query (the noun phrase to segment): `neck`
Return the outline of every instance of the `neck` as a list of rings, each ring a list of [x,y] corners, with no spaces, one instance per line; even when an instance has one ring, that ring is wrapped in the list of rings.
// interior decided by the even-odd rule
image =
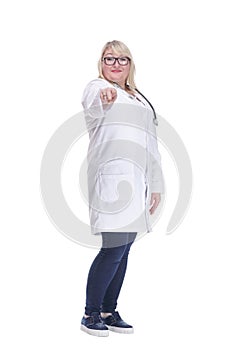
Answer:
[[[118,85],[123,89],[127,88],[126,87],[126,86],[125,82],[119,82]]]
[[[126,83],[124,82],[118,82],[114,81],[112,82],[118,85],[118,86],[125,90],[126,88]]]
[[[124,90],[129,94],[135,96],[135,91],[133,90],[127,85],[125,83],[122,85],[118,82],[112,82],[112,83],[117,85],[118,86],[122,89]]]

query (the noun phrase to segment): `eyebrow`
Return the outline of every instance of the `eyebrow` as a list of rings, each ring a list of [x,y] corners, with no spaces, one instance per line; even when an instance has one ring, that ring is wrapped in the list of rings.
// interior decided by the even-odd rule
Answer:
[[[115,55],[111,53],[107,53],[107,55],[102,56],[104,57],[108,57],[112,58],[110,57],[117,58],[126,58],[127,57],[128,59],[128,56],[121,55],[119,56],[115,56]]]

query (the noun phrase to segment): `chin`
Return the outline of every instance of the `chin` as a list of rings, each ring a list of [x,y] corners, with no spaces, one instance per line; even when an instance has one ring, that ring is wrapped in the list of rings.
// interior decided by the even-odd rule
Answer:
[[[121,78],[123,77],[118,74],[114,74],[111,76],[111,80],[113,80],[117,82],[118,81],[122,81],[123,79]]]

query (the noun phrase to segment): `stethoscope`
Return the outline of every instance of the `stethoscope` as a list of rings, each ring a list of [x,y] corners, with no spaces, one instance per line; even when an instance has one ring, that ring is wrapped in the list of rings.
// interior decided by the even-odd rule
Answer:
[[[151,108],[153,112],[153,122],[157,127],[158,125],[158,121],[156,113],[154,108],[151,102],[146,98],[144,94],[142,94],[136,87],[134,90],[145,99],[145,100],[149,105]],[[120,88],[120,89],[124,90],[120,85],[115,82],[112,82],[115,86]],[[126,86],[130,88],[129,85],[126,85]]]
[[[147,102],[151,108],[153,112],[154,118],[153,116],[153,121],[156,126],[158,126],[158,121],[156,113],[154,108],[152,104],[139,90],[135,88],[135,91],[141,95]]]

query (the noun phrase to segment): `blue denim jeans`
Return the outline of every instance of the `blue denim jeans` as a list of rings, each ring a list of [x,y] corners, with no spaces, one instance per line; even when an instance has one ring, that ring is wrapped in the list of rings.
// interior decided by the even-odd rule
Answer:
[[[86,301],[85,314],[89,316],[91,312],[107,312],[112,313],[116,309],[117,301],[124,279],[127,267],[128,256],[131,246],[135,239],[137,234],[136,232],[102,232],[102,247],[93,262],[90,269],[88,276],[86,292]]]

